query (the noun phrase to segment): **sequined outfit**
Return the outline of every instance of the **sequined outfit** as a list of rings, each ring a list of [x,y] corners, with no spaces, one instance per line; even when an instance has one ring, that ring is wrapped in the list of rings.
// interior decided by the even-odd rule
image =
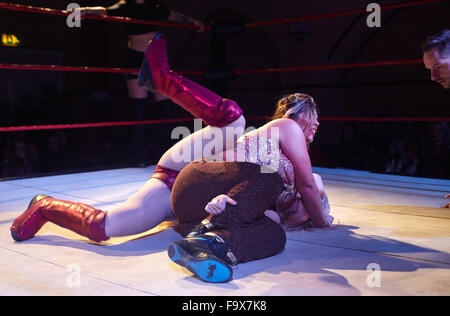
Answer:
[[[284,190],[278,198],[275,208],[281,219],[283,228],[287,231],[298,229],[299,224],[305,222],[309,219],[309,215],[301,205],[301,196],[295,186],[295,171],[293,165],[279,146],[279,141],[274,137],[260,136],[250,136],[244,135],[236,141],[235,150],[237,154],[235,157],[243,157],[244,161],[254,163],[268,168],[278,173],[283,180]],[[330,224],[333,222],[334,218],[330,216],[328,208],[323,208],[324,214]],[[266,168],[265,172],[269,172]],[[325,195],[322,199],[326,199]]]
[[[269,168],[261,171],[264,172],[270,172],[270,170],[276,171],[280,176],[282,178],[285,189],[278,198],[277,209],[281,208],[283,205],[291,203],[297,194],[298,193],[295,188],[295,175],[293,165],[280,148],[277,140],[271,137],[255,136],[248,136],[244,135],[236,141],[235,149],[239,157],[245,157],[245,161],[257,164]]]
[[[173,213],[179,220],[176,230],[185,237],[190,231],[206,217],[212,225],[212,232],[224,240],[238,262],[245,262],[275,255],[283,249],[286,241],[285,230],[290,230],[296,228],[289,225],[294,222],[289,220],[292,214],[296,216],[295,225],[299,224],[298,219],[307,221],[309,216],[305,210],[300,207],[300,195],[295,187],[295,176],[294,167],[278,145],[277,139],[260,136],[251,136],[243,135],[235,144],[233,157],[224,161],[200,161],[192,162],[183,169],[177,177],[173,186],[171,198]],[[207,203],[221,194],[225,194],[237,202],[237,205],[226,204],[226,209],[218,215],[211,216],[204,210]],[[276,210],[282,221],[281,225],[265,216],[265,210]],[[330,223],[334,220],[328,216]]]

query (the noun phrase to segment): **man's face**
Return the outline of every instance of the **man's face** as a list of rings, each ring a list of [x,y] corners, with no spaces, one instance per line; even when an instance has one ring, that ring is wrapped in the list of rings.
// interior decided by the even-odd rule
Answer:
[[[424,53],[423,57],[423,61],[426,69],[430,70],[431,74],[431,80],[435,81],[442,85],[446,89],[450,88],[450,58],[442,58],[438,50],[437,49],[433,49],[429,51]]]

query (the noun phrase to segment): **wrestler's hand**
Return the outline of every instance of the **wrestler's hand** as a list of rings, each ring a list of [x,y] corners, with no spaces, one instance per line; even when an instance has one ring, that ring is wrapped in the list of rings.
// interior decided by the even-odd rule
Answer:
[[[311,219],[296,227],[305,230],[324,229],[330,230],[334,230],[338,228],[338,225],[327,223],[325,226],[319,227],[314,224]]]
[[[103,17],[107,16],[107,13],[105,8],[103,7],[82,7],[77,9],[74,9],[74,10],[79,12],[80,14],[81,19],[85,18],[85,16],[90,15],[103,16]]]
[[[215,215],[219,214],[224,211],[226,207],[226,203],[230,203],[232,205],[237,205],[237,202],[232,199],[226,195],[224,194],[223,194],[216,197],[210,202],[209,202],[205,208],[206,211],[210,214]]]
[[[448,203],[442,206],[442,208],[450,208],[450,202],[448,202]],[[450,194],[448,194],[444,197],[447,199],[450,199]]]
[[[200,20],[195,20],[194,23],[198,28],[196,31],[197,34],[202,35],[204,34],[205,27],[203,22],[199,21]]]

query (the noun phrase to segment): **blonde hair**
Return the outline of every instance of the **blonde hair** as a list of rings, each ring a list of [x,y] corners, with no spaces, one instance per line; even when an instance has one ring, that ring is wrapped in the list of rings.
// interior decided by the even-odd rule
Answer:
[[[285,95],[277,102],[275,112],[273,116],[272,115],[272,120],[280,118],[290,118],[296,120],[298,119],[301,113],[305,113],[308,119],[312,122],[315,118],[315,113],[318,113],[318,108],[313,98],[309,95],[301,93],[295,93],[293,94]]]

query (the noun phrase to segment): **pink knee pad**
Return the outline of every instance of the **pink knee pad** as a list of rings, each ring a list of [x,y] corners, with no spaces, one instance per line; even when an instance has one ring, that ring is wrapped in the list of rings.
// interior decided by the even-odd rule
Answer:
[[[160,180],[165,183],[169,190],[172,190],[172,188],[176,178],[180,172],[181,171],[176,171],[165,167],[158,164],[151,178],[155,178]]]
[[[219,127],[223,127],[233,122],[237,119],[243,114],[243,110],[240,107],[235,101],[228,99],[222,99],[218,106],[215,110],[211,111],[212,112],[207,123],[211,125]]]

